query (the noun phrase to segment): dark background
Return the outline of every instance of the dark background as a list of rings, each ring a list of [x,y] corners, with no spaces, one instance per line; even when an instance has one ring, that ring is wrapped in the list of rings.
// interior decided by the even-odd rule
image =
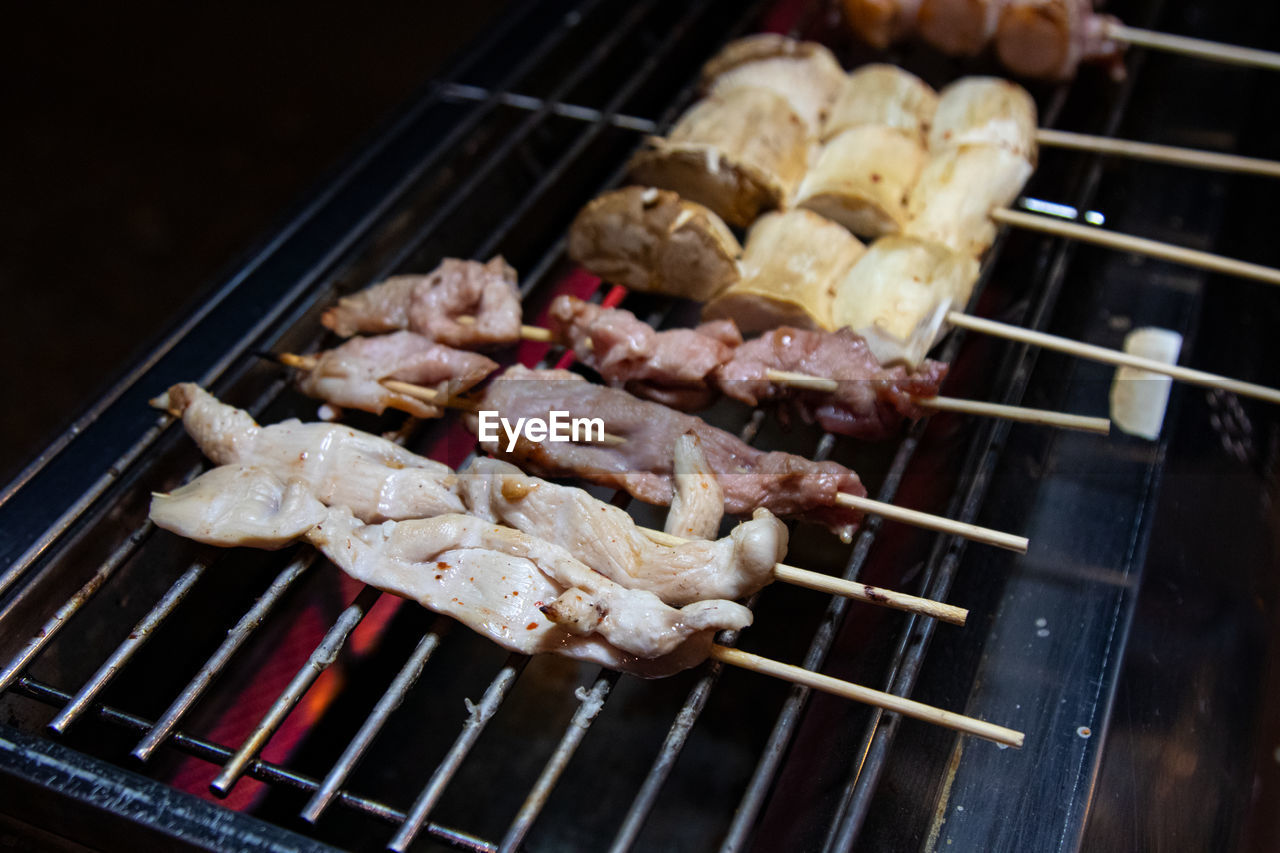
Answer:
[[[281,224],[294,209],[507,4],[504,0],[468,0],[464,3],[398,1],[365,5],[233,0],[216,4],[29,4],[8,10],[0,47],[0,86],[4,119],[0,142],[0,292],[5,295],[0,351],[0,397],[8,410],[0,421],[0,486],[20,471],[213,283]]]

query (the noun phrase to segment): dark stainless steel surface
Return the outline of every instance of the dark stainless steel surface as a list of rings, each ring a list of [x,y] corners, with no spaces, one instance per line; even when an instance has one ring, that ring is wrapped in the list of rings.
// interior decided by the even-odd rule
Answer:
[[[222,793],[257,779],[269,787],[247,805],[258,825],[226,813],[213,844],[267,827],[268,843],[288,847],[295,836],[350,849],[891,849],[1264,848],[1279,838],[1274,815],[1252,806],[1251,791],[1275,791],[1276,514],[1271,507],[1280,442],[1273,410],[1229,396],[1175,389],[1166,440],[1154,444],[940,416],[917,425],[895,446],[859,446],[723,405],[709,417],[756,443],[853,463],[879,497],[1032,536],[1024,558],[871,519],[850,548],[801,526],[788,562],[949,600],[973,612],[963,629],[775,584],[755,598],[756,625],[733,640],[751,650],[1026,730],[1028,747],[1015,752],[714,664],[652,683],[549,657],[525,659],[372,590],[354,588],[309,551],[219,552],[153,530],[144,518],[148,493],[182,482],[201,464],[191,442],[144,407],[170,381],[197,378],[267,422],[315,412],[253,350],[311,350],[324,339],[317,315],[334,297],[394,272],[430,268],[441,255],[504,255],[521,271],[527,316],[535,317],[566,270],[562,234],[579,205],[619,178],[619,166],[645,133],[664,127],[688,100],[698,64],[727,38],[765,20],[831,40],[851,63],[869,54],[840,42],[825,4],[539,2],[510,17],[273,244],[5,495],[0,511],[0,721],[0,791],[32,791],[28,762],[44,753],[76,766],[46,779],[51,797],[75,796],[77,771],[170,797],[133,819],[158,822],[191,796],[119,773],[121,764],[169,780],[186,754],[206,762]],[[1276,291],[1025,234],[1007,233],[991,252],[975,313],[1115,345],[1130,325],[1159,324],[1188,332],[1186,363],[1276,385]],[[1036,87],[1045,124],[1261,155],[1277,150],[1274,128],[1247,105],[1278,100],[1259,73],[1133,55],[1124,87],[1089,74],[1071,87]],[[1103,212],[1110,226],[1273,263],[1279,250],[1265,228],[1269,190],[1249,180],[1046,151],[1026,194]],[[953,336],[948,393],[1102,414],[1110,371],[988,340]],[[206,736],[279,654],[291,622],[319,612],[327,621],[278,693],[235,744]],[[264,755],[289,712],[303,713],[322,669],[340,685],[286,756]],[[458,463],[472,446],[442,422],[408,436],[409,446]],[[908,47],[897,57],[936,85],[974,68]],[[695,307],[631,295],[625,305],[658,323],[687,322]],[[1229,3],[1157,17],[1190,31],[1238,11]],[[392,611],[380,633],[357,639],[372,611]],[[1141,24],[1156,6],[1135,2],[1116,11]],[[1254,28],[1275,22],[1276,10],[1249,9]],[[66,746],[38,736],[55,721]],[[630,507],[650,524],[655,510]]]

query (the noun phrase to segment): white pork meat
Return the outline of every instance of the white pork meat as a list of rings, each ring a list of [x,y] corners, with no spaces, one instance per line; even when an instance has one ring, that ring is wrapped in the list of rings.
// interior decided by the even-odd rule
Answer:
[[[218,465],[241,464],[265,469],[286,482],[301,481],[315,497],[328,506],[348,506],[360,519],[370,522],[466,512],[457,492],[457,477],[448,466],[423,458],[390,441],[345,426],[289,420],[266,427],[259,426],[248,413],[221,402],[195,384],[185,383],[173,386],[159,402],[172,413],[182,418],[185,428],[207,456]]]

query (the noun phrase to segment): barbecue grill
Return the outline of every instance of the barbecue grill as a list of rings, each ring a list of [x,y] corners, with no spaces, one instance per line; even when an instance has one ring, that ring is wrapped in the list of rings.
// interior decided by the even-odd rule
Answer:
[[[311,352],[324,340],[318,314],[337,297],[393,273],[428,270],[442,257],[504,257],[520,271],[527,316],[538,317],[555,294],[606,295],[565,259],[563,234],[581,204],[620,181],[625,158],[691,101],[699,65],[731,37],[766,28],[827,42],[848,66],[873,57],[843,36],[835,8],[819,3],[530,0],[497,24],[264,248],[6,488],[0,506],[0,837],[63,847],[191,846],[227,849],[708,850],[1267,848],[1280,838],[1274,803],[1280,778],[1276,477],[1280,440],[1275,409],[1217,392],[1175,387],[1162,440],[1090,436],[935,414],[889,445],[862,445],[726,407],[710,417],[759,445],[845,461],[861,472],[875,497],[1030,536],[1024,558],[869,518],[850,547],[823,533],[795,535],[788,562],[969,607],[964,629],[776,584],[756,596],[756,626],[724,642],[1026,731],[1020,752],[710,663],[665,680],[645,681],[565,660],[514,656],[422,609],[348,580],[309,549],[216,551],[156,530],[145,518],[150,492],[170,489],[203,468],[197,448],[146,401],[174,382],[194,379],[266,423],[316,412],[256,350]],[[1025,233],[1003,233],[985,262],[974,313],[1115,347],[1129,327],[1155,324],[1185,333],[1186,363],[1275,386],[1280,298],[1262,286]],[[1121,84],[1087,71],[1073,84],[1034,87],[1044,126],[1264,155],[1278,151],[1273,80],[1259,73],[1133,51]],[[1266,263],[1280,262],[1264,182],[1046,151],[1022,201],[1052,200],[1067,217],[1100,212],[1110,226]],[[941,353],[953,366],[947,393],[1102,415],[1111,370],[1020,346],[954,334]],[[1176,9],[1138,0],[1113,10],[1135,23],[1251,44],[1280,24],[1270,5],[1226,2]],[[449,417],[406,435],[410,447],[456,466],[472,448]],[[891,57],[934,84],[988,68],[905,46]],[[679,324],[696,315],[696,306],[631,295],[626,305],[656,323]],[[515,354],[530,365],[556,354],[527,342]]]

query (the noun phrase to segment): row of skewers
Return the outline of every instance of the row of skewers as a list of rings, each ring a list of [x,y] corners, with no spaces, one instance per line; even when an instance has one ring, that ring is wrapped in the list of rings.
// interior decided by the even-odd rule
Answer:
[[[457,473],[355,430],[325,424],[260,427],[192,386],[175,386],[162,401],[220,467],[152,505],[155,522],[204,542],[275,547],[303,538],[356,577],[448,613],[514,651],[553,651],[644,675],[663,675],[711,656],[1015,745],[1020,734],[714,645],[715,630],[749,625],[750,612],[732,602],[775,578],[961,621],[946,605],[852,585],[826,584],[782,563],[787,536],[778,516],[805,516],[848,537],[863,512],[902,512],[867,501],[857,474],[839,465],[757,450],[687,414],[721,394],[858,437],[885,437],[932,407],[947,367],[924,358],[948,323],[1058,346],[1059,342],[960,314],[1001,216],[1034,168],[1036,124],[1030,97],[1003,81],[965,80],[935,98],[893,69],[862,73],[874,96],[847,95],[848,77],[813,71],[816,51],[760,40],[725,52],[708,66],[709,97],[635,160],[635,173],[649,180],[588,205],[571,233],[571,254],[608,281],[708,302],[707,324],[659,333],[628,313],[564,297],[553,305],[547,330],[523,325],[513,271],[502,262],[447,261],[429,276],[398,277],[339,303],[323,319],[339,335],[366,334],[324,354],[277,356],[301,371],[299,387],[339,408],[402,409],[423,418],[460,406],[474,432],[483,408],[514,417],[543,417],[560,408],[601,417],[607,433],[591,443],[482,440],[482,448],[525,466],[486,458]],[[499,366],[473,349],[504,346],[526,337],[561,343],[612,387],[597,386],[574,373],[510,367],[476,398],[467,394]],[[575,475],[672,508],[666,532],[643,531],[613,506],[531,475]],[[1091,356],[1266,396],[1274,391],[1092,348]],[[797,70],[780,95],[760,65]],[[723,512],[753,516],[713,543]],[[1025,551],[1026,540],[981,529],[993,543]],[[726,223],[752,227],[743,248]],[[994,168],[1007,177],[990,187],[977,179]],[[804,79],[833,82],[828,96]],[[843,293],[848,313],[832,309]],[[865,248],[852,233],[876,239]]]
[[[990,49],[1005,67],[1014,75],[1055,80],[1070,79],[1083,63],[1106,67],[1115,77],[1124,75],[1122,49],[1130,44],[1218,61],[1280,70],[1280,57],[1273,52],[1166,34],[1124,25],[1117,16],[1096,12],[1094,0],[842,0],[850,28],[863,42],[880,49],[902,40],[917,38],[950,56],[971,57]]]

